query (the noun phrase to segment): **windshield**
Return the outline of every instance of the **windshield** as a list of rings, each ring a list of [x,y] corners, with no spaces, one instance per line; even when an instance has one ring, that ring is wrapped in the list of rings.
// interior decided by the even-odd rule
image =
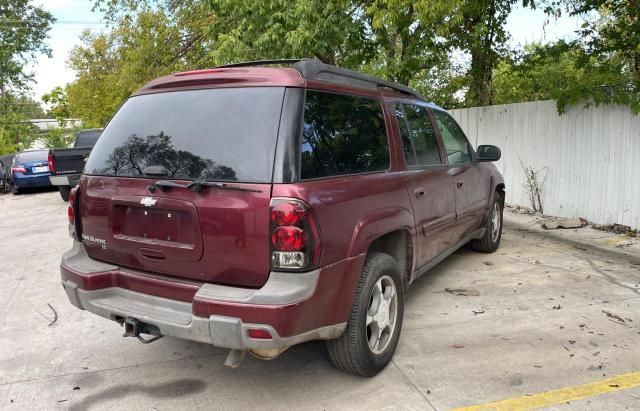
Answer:
[[[110,176],[141,177],[145,168],[151,166],[163,166],[167,171],[168,178],[218,180],[245,182],[271,182],[276,140],[284,92],[283,87],[260,87],[193,90],[143,95],[130,98],[116,114],[103,132],[90,156],[85,169],[85,174]]]
[[[37,151],[31,151],[19,153],[16,160],[18,162],[42,161],[46,161],[48,156],[48,150],[39,150]]]

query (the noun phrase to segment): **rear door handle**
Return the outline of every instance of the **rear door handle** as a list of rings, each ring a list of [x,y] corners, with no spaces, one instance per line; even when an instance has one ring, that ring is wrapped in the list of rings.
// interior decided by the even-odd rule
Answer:
[[[457,188],[461,188],[463,186],[464,182],[461,180],[457,180],[456,183]]]
[[[425,189],[422,187],[418,187],[420,188],[416,188],[414,191],[416,198],[419,198],[425,195]]]

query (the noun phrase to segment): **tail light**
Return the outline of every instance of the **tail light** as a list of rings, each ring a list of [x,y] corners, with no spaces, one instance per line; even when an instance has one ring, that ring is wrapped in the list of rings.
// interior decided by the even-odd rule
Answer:
[[[12,167],[11,170],[12,173],[25,173],[27,172],[26,168],[21,166],[16,166],[18,167]]]
[[[68,215],[69,227],[69,232],[70,236],[80,241],[80,233],[76,225],[77,217],[76,219],[77,202],[78,186],[75,186],[70,190],[69,197]]]
[[[271,267],[275,269],[296,270],[308,270],[318,265],[321,251],[321,241],[315,217],[310,206],[300,200],[285,198],[274,198],[271,202],[270,214],[271,218]]]
[[[49,154],[48,157],[48,165],[50,173],[55,171],[53,159],[55,157],[51,154]]]

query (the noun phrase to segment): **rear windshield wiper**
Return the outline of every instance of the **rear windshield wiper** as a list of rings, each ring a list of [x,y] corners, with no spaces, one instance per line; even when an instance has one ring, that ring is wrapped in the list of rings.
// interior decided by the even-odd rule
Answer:
[[[153,183],[147,187],[150,192],[154,192],[159,187],[162,191],[166,191],[171,188],[178,188],[189,189],[194,192],[201,192],[204,187],[210,187],[220,189],[232,190],[250,192],[261,192],[261,190],[243,187],[226,183],[213,182],[198,180],[193,180],[191,183],[183,184],[168,180],[160,180]]]

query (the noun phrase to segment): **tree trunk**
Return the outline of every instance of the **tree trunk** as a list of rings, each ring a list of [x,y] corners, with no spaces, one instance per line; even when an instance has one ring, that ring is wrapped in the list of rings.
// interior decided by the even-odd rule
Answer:
[[[485,106],[493,104],[492,75],[493,65],[491,62],[490,51],[485,50],[480,47],[475,47],[471,49],[471,55],[472,59],[470,72],[471,78],[471,83],[466,100],[468,105],[473,106]]]

